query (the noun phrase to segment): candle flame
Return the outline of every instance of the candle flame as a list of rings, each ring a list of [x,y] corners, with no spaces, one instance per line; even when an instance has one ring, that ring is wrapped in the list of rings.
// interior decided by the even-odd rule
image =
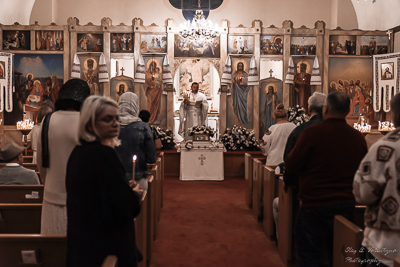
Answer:
[[[133,161],[136,161],[137,157],[135,154],[133,157]]]

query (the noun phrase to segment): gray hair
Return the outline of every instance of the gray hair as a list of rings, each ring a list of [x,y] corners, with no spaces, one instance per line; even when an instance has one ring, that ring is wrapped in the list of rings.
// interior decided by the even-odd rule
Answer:
[[[325,105],[326,99],[326,95],[322,93],[316,92],[314,92],[312,96],[308,99],[308,103],[311,112],[316,112],[322,115],[323,107]]]
[[[391,112],[392,120],[396,128],[400,126],[400,93],[398,93],[394,96],[393,96],[390,102]]]
[[[78,133],[78,137],[88,142],[99,141],[103,140],[99,134],[95,126],[96,119],[101,113],[107,105],[114,106],[112,107],[118,108],[117,103],[113,100],[107,97],[99,96],[92,95],[87,98],[82,105],[79,123]],[[118,139],[115,139],[113,145],[117,147],[120,143]]]

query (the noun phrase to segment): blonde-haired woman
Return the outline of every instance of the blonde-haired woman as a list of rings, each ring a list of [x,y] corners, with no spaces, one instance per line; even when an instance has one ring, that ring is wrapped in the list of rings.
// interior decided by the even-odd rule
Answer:
[[[107,255],[117,255],[119,266],[136,266],[141,257],[140,252],[136,253],[134,218],[140,213],[140,198],[141,188],[133,183],[129,185],[125,175],[125,170],[113,147],[119,144],[117,139],[120,127],[118,109],[116,102],[108,98],[97,96],[89,96],[82,105],[78,134],[81,144],[75,147],[68,161],[66,178],[68,223],[67,236],[67,266],[100,266]]]

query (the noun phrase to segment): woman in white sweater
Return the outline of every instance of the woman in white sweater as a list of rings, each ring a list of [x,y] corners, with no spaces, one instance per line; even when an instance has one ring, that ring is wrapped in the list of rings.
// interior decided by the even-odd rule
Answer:
[[[71,79],[62,86],[55,104],[56,112],[47,115],[42,123],[41,132],[38,144],[38,156],[37,160],[41,178],[44,183],[44,196],[42,209],[41,228],[41,234],[66,234],[67,221],[66,208],[66,193],[65,182],[67,161],[73,149],[78,143],[78,139],[77,134],[80,115],[79,111],[83,102],[90,94],[90,89],[87,83],[80,79]]]

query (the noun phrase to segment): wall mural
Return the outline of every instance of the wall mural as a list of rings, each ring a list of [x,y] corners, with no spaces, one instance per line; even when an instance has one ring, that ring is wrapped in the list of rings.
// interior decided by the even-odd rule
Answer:
[[[211,89],[212,84],[211,80],[210,63],[208,60],[200,59],[195,59],[191,60],[189,59],[182,62],[179,68],[179,82],[180,86],[179,91],[179,95],[182,95],[184,93],[191,93],[191,83],[195,82],[199,83],[199,91],[206,95],[207,97],[211,97],[212,87]]]
[[[113,53],[133,53],[133,34],[131,33],[111,33],[110,44],[112,54]]]
[[[253,54],[254,52],[254,36],[228,36],[228,54]]]
[[[265,55],[272,54],[282,55],[283,53],[283,36],[282,36],[281,36],[261,35],[260,39],[261,47],[260,46],[261,55]]]
[[[141,53],[166,53],[167,51],[167,37],[165,34],[163,35],[146,34],[142,34],[141,37],[141,43],[140,50],[141,48]]]
[[[64,44],[63,31],[36,31],[35,36],[35,46],[36,50],[58,51],[62,51],[64,48]]]
[[[77,36],[77,51],[80,52],[103,52],[103,34],[87,33],[78,33]]]
[[[7,30],[4,30],[3,33],[3,50],[30,50],[30,31]]]

